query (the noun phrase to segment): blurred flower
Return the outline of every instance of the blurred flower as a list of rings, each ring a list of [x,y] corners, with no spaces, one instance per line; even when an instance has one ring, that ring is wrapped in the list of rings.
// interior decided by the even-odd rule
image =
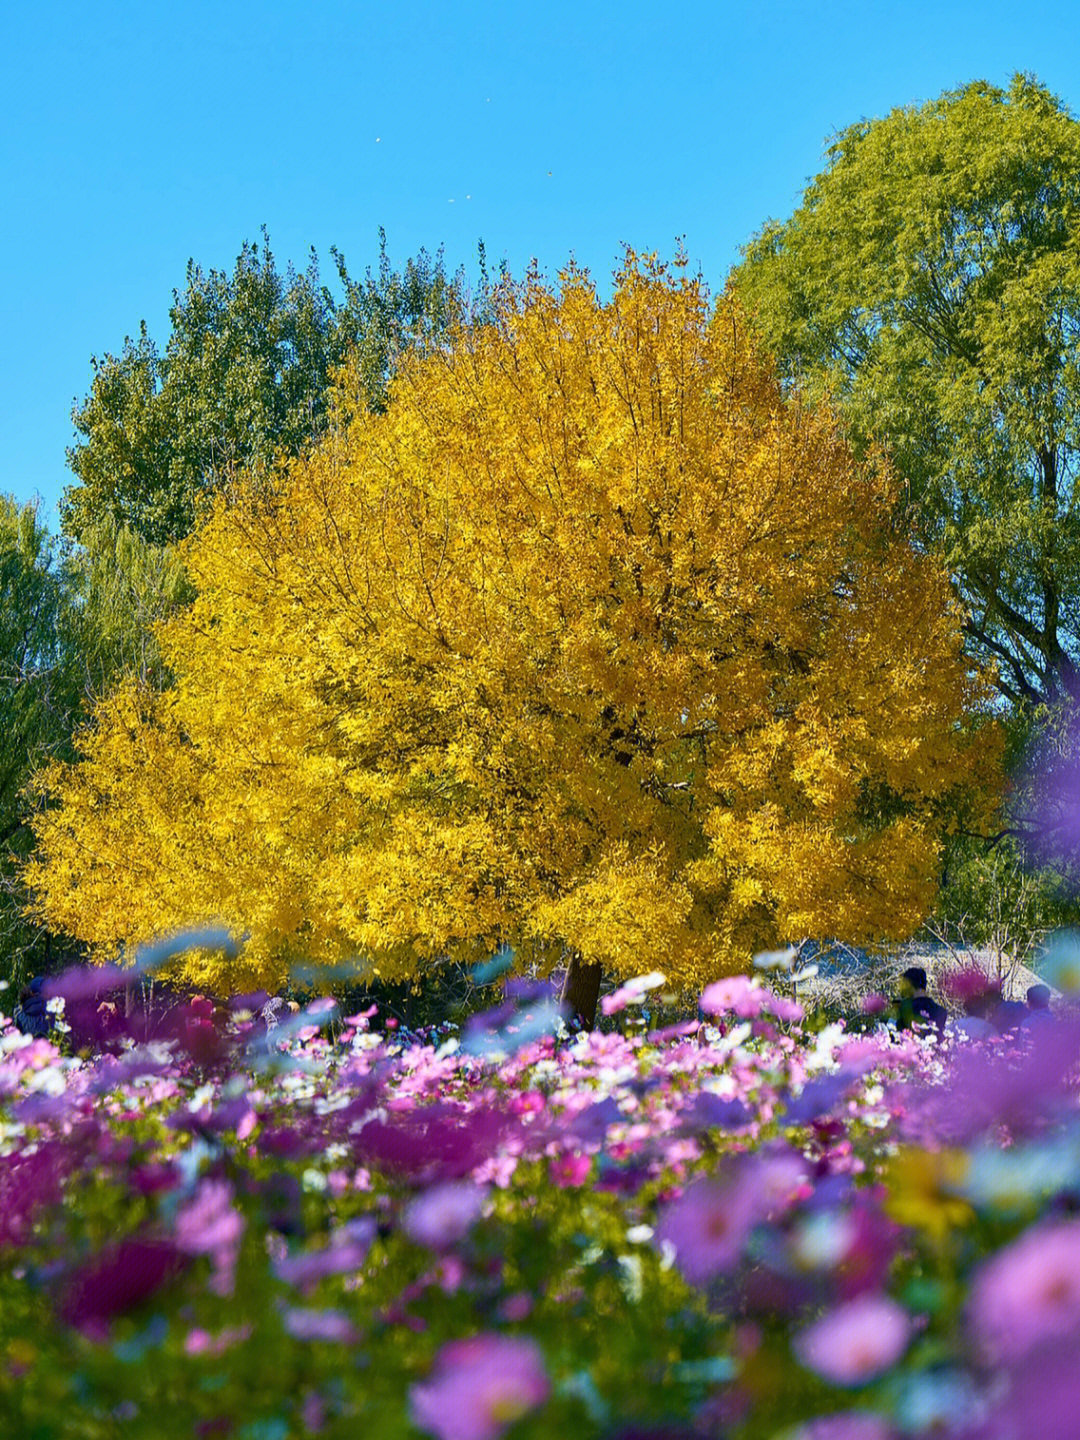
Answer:
[[[729,1185],[717,1178],[703,1178],[693,1181],[680,1196],[662,1207],[655,1229],[654,1239],[661,1247],[665,1242],[673,1248],[679,1270],[691,1284],[704,1284],[716,1276],[733,1270],[740,1257],[746,1238],[759,1217],[759,1205],[749,1186],[737,1179]]]
[[[250,1324],[236,1327],[228,1327],[214,1334],[200,1328],[190,1330],[184,1340],[184,1351],[190,1356],[206,1355],[217,1357],[250,1337],[252,1330]]]
[[[1075,1341],[1030,1354],[1009,1375],[1008,1388],[999,1387],[983,1424],[971,1432],[964,1431],[965,1440],[1027,1440],[1032,1436],[1042,1440],[1076,1440],[1080,1410],[1080,1359]]]
[[[1062,929],[1052,934],[1035,965],[1038,973],[1043,982],[1067,995],[1080,995],[1080,929]]]
[[[800,1219],[792,1231],[789,1242],[790,1254],[797,1268],[808,1271],[830,1270],[838,1266],[846,1259],[855,1243],[857,1235],[856,1221],[849,1211],[828,1209],[811,1211]]]
[[[895,1433],[886,1419],[879,1414],[868,1411],[849,1411],[815,1418],[786,1435],[785,1440],[891,1440]]]
[[[971,1149],[968,1173],[959,1188],[963,1196],[977,1206],[1010,1215],[1027,1210],[1037,1201],[1043,1201],[1080,1186],[1080,1137],[1075,1132],[1027,1144],[1015,1144],[1006,1149],[989,1141]]]
[[[374,1217],[364,1216],[348,1222],[334,1231],[328,1244],[316,1250],[284,1255],[275,1261],[273,1267],[278,1278],[289,1284],[300,1286],[311,1286],[327,1276],[356,1271],[362,1266],[376,1233],[377,1227]]]
[[[722,979],[707,986],[700,996],[699,1009],[706,1014],[721,1014],[728,1012],[742,1019],[752,1019],[767,1013],[783,1021],[799,1021],[804,1015],[803,1007],[796,1002],[775,994],[753,977],[739,975]]]
[[[437,1251],[449,1248],[464,1238],[480,1216],[488,1195],[487,1188],[468,1181],[448,1181],[430,1186],[409,1202],[402,1220],[402,1229],[416,1243]]]
[[[592,1170],[592,1158],[588,1155],[576,1152],[552,1158],[549,1164],[549,1174],[552,1181],[558,1188],[572,1188],[582,1186]]]
[[[613,992],[602,999],[601,1004],[602,1012],[606,1017],[625,1009],[627,1005],[642,1003],[649,991],[658,988],[666,983],[666,976],[660,972],[655,971],[630,979]]]
[[[728,1011],[743,1019],[759,1016],[765,1008],[769,993],[754,979],[741,975],[722,979],[707,986],[700,996],[699,1007],[705,1014],[721,1014]]]
[[[983,1263],[974,1274],[969,1301],[969,1315],[976,1338],[990,1358],[1021,1357],[1040,1344],[1080,1331],[1080,1221],[1071,1220],[1053,1224],[1040,1224]]]
[[[785,972],[790,970],[797,956],[797,951],[795,947],[788,947],[780,950],[761,952],[754,955],[753,960],[754,967],[765,972]]]
[[[923,1230],[936,1245],[942,1245],[953,1228],[969,1224],[975,1218],[971,1206],[957,1193],[966,1178],[970,1162],[969,1156],[962,1150],[933,1151],[914,1147],[904,1147],[889,1160],[886,1172],[888,1195],[884,1207],[887,1214],[900,1225]]]
[[[58,1308],[63,1320],[97,1339],[103,1339],[110,1321],[133,1310],[179,1274],[186,1263],[175,1245],[163,1240],[130,1237],[105,1248],[74,1272],[67,1281]]]
[[[832,1383],[844,1386],[862,1385],[882,1374],[902,1356],[908,1345],[912,1331],[912,1319],[902,1306],[885,1294],[869,1293],[857,1297],[827,1313],[797,1335],[792,1343],[795,1354],[804,1366]]]
[[[545,1402],[551,1389],[539,1347],[531,1339],[483,1333],[468,1340],[449,1342],[438,1352],[429,1380],[413,1386],[408,1395],[413,1422],[439,1440],[495,1440],[515,1421]]]
[[[174,1226],[175,1241],[180,1250],[191,1255],[205,1254],[211,1257],[214,1267],[214,1274],[210,1284],[215,1293],[226,1295],[232,1292],[238,1246],[245,1226],[244,1217],[232,1207],[233,1188],[225,1181],[208,1178],[201,1181],[193,1198],[178,1210]]]
[[[311,1342],[352,1344],[358,1339],[359,1333],[347,1315],[340,1311],[285,1307],[282,1314],[284,1328],[295,1339]]]

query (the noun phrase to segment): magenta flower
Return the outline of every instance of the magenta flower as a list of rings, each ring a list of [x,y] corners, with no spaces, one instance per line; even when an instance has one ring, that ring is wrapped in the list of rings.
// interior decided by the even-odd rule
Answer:
[[[549,1164],[549,1176],[557,1188],[575,1188],[584,1184],[592,1170],[592,1160],[589,1155],[573,1152],[552,1159]]]
[[[912,1333],[912,1321],[907,1311],[888,1295],[866,1293],[831,1310],[795,1337],[793,1348],[800,1363],[831,1383],[851,1387],[869,1382],[888,1370],[905,1352]]]
[[[973,1280],[969,1301],[969,1313],[976,1338],[991,1358],[1020,1357],[1042,1344],[1080,1330],[1080,1221],[1073,1220],[1035,1226],[980,1266]]]
[[[467,1181],[449,1181],[433,1185],[415,1197],[406,1208],[402,1222],[403,1231],[415,1242],[437,1251],[452,1247],[466,1236],[482,1212],[488,1193],[486,1188]]]
[[[539,1347],[528,1338],[487,1333],[444,1345],[437,1355],[429,1380],[412,1387],[409,1393],[410,1411],[415,1424],[440,1440],[496,1440],[510,1424],[545,1402],[551,1389]]]
[[[680,1196],[664,1206],[655,1229],[655,1240],[660,1244],[667,1242],[674,1250],[679,1269],[690,1284],[704,1284],[716,1276],[731,1271],[738,1263],[745,1240],[759,1217],[759,1206],[751,1188],[740,1179],[728,1184],[714,1178],[695,1180]]]
[[[70,1324],[95,1339],[104,1339],[112,1320],[136,1308],[180,1274],[186,1262],[171,1243],[159,1240],[129,1237],[99,1252],[69,1278],[59,1305],[60,1314]]]

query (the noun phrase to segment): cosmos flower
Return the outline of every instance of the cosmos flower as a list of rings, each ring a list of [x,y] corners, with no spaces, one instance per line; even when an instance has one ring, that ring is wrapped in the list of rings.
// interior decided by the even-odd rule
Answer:
[[[990,1358],[1021,1357],[1039,1345],[1077,1332],[1080,1327],[1080,1220],[1035,1225],[1014,1242],[981,1264],[973,1279],[969,1301],[969,1314],[975,1337]]]
[[[412,1199],[406,1209],[402,1221],[402,1229],[416,1243],[437,1251],[448,1249],[465,1237],[481,1214],[488,1195],[487,1188],[468,1181],[448,1181],[430,1186]]]
[[[539,1347],[528,1338],[487,1333],[444,1345],[438,1353],[429,1378],[409,1391],[410,1411],[415,1424],[438,1440],[496,1440],[512,1423],[544,1403],[551,1389]]]
[[[888,1370],[904,1354],[912,1333],[912,1318],[900,1304],[884,1293],[865,1293],[828,1312],[799,1333],[794,1339],[793,1348],[800,1363],[831,1383],[848,1387],[865,1384]]]
[[[679,1270],[691,1284],[702,1284],[735,1268],[748,1235],[759,1217],[760,1208],[751,1187],[738,1179],[729,1184],[718,1178],[702,1178],[691,1183],[681,1195],[663,1207],[654,1232],[656,1243],[662,1246],[665,1242],[672,1247]]]

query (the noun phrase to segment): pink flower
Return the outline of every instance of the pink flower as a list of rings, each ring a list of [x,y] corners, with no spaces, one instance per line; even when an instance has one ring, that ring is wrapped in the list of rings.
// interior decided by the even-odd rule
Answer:
[[[679,1269],[691,1284],[704,1284],[715,1276],[732,1270],[738,1262],[745,1240],[759,1217],[759,1208],[750,1187],[738,1180],[730,1184],[711,1178],[696,1180],[677,1198],[664,1207],[655,1230],[656,1243],[666,1242],[673,1247]]]
[[[438,1354],[428,1381],[412,1387],[409,1394],[411,1416],[417,1425],[439,1440],[496,1440],[509,1425],[547,1400],[550,1386],[539,1347],[530,1339],[489,1333],[444,1345]]]
[[[716,981],[705,988],[699,1000],[699,1007],[705,1014],[716,1014],[729,1011],[741,1018],[755,1018],[766,1008],[767,992],[754,980],[746,976],[735,976]]]
[[[215,1335],[201,1328],[192,1328],[184,1339],[184,1351],[190,1356],[207,1355],[216,1357],[249,1338],[251,1334],[251,1326],[246,1325],[237,1327],[226,1327]]]
[[[979,1267],[972,1284],[968,1307],[975,1336],[992,1358],[1023,1355],[1044,1342],[1069,1335],[1080,1328],[1080,1221],[1073,1220],[1034,1227]]]
[[[467,1181],[450,1181],[431,1186],[412,1200],[405,1211],[402,1227],[411,1240],[434,1250],[442,1250],[454,1245],[464,1238],[481,1214],[488,1193],[486,1188]]]
[[[761,1218],[772,1220],[789,1209],[800,1199],[805,1199],[812,1189],[807,1162],[801,1154],[787,1146],[758,1152],[746,1162],[743,1172],[743,1180],[753,1191]]]
[[[175,1223],[175,1243],[182,1252],[193,1255],[206,1254],[212,1258],[214,1270],[209,1286],[216,1294],[227,1295],[232,1294],[238,1248],[245,1226],[244,1218],[232,1206],[233,1190],[227,1182],[208,1178],[201,1181],[194,1197],[178,1211]]]
[[[552,1159],[549,1165],[549,1175],[554,1184],[559,1188],[572,1188],[581,1186],[587,1178],[592,1168],[592,1161],[590,1156],[576,1152]]]
[[[846,1386],[862,1385],[882,1374],[904,1354],[911,1336],[912,1321],[906,1310],[888,1295],[869,1293],[859,1296],[827,1313],[796,1336],[793,1346],[797,1357],[803,1365],[831,1383]]]
[[[181,1250],[190,1254],[210,1254],[236,1245],[244,1228],[244,1218],[232,1208],[232,1188],[226,1181],[204,1178],[192,1200],[177,1212],[175,1231],[176,1243]]]

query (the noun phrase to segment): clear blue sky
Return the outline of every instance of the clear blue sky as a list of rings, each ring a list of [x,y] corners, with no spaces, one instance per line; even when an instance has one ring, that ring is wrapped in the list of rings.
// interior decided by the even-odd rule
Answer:
[[[681,236],[693,261],[719,286],[742,245],[767,217],[790,214],[834,130],[980,77],[1003,85],[1014,70],[1030,70],[1080,112],[1080,8],[1075,0],[890,0],[718,0],[672,4],[598,0],[538,4],[339,0],[175,0],[170,4],[26,0],[6,5],[0,27],[0,136],[5,194],[0,299],[1,488],[25,501],[39,495],[50,526],[65,483],[71,404],[89,389],[91,356],[117,350],[143,317],[163,343],[170,298],[191,256],[207,267],[230,268],[242,242],[266,223],[277,259],[303,265],[313,244],[329,268],[329,246],[341,247],[354,274],[376,259],[378,226],[385,226],[392,260],[443,245],[451,268],[474,259],[477,239],[518,273],[533,256],[552,273],[572,256],[604,279],[625,243],[670,254]]]

